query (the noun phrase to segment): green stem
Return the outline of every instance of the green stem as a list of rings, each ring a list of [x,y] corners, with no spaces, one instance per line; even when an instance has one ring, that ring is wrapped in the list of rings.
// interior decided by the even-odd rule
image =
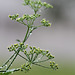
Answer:
[[[33,64],[44,68],[51,69],[51,68],[38,64],[32,63]]]
[[[30,31],[26,40],[27,40],[30,35],[31,32],[32,34],[32,31],[38,28],[36,27],[34,27],[33,30],[32,30]]]
[[[29,60],[30,62],[30,57],[27,53],[26,56]]]
[[[20,71],[20,68],[16,69],[12,72]]]
[[[33,58],[33,53],[31,56],[31,63]]]
[[[6,72],[8,70],[16,58],[20,51],[20,47],[17,51],[17,52],[15,56],[9,65],[6,69]]]
[[[33,26],[37,28],[39,27],[42,27],[44,25],[40,25],[38,26]]]
[[[25,36],[25,37],[23,41],[24,44],[27,39],[27,37],[29,30],[29,25]]]
[[[27,61],[28,61],[26,58],[19,54],[18,53],[19,56]]]
[[[38,54],[36,54],[33,60],[33,63],[35,61],[38,56]]]
[[[5,62],[6,63],[2,65],[4,66],[1,67],[3,67],[14,57],[15,53]]]
[[[9,65],[6,70],[8,70],[9,69],[11,65],[14,61],[19,53],[20,49],[18,49],[16,54],[12,61]],[[27,40],[27,36],[29,31],[29,27],[28,26],[27,32],[23,41],[23,43]],[[20,55],[19,55],[19,56],[23,57]]]
[[[27,59],[18,53],[19,56],[27,61],[29,61]],[[14,52],[17,53],[17,51]]]
[[[1,72],[7,72],[5,71],[0,71]]]
[[[50,59],[46,59],[46,60],[39,61],[37,62],[33,62],[35,63],[39,63],[48,61]]]

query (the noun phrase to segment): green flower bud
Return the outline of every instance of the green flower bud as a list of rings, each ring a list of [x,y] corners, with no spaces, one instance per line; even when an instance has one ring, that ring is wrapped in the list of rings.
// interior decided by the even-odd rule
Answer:
[[[53,8],[53,6],[49,4],[45,7],[49,8]]]
[[[46,21],[47,20],[43,19],[42,18],[41,23],[45,23]]]
[[[55,64],[54,60],[53,63],[54,64]]]
[[[16,17],[19,17],[19,14],[16,14]]]
[[[34,50],[34,53],[36,53],[36,50]]]
[[[45,55],[48,57],[49,55],[50,57],[50,53],[49,53]]]
[[[22,18],[25,19],[26,18],[26,14],[25,16],[24,14]]]
[[[47,3],[46,8],[50,8],[50,4],[48,4]]]
[[[11,52],[10,48],[8,51]]]
[[[14,47],[17,49],[19,46]]]
[[[25,5],[29,5],[30,1],[31,0],[24,0],[25,4]]]
[[[54,65],[57,67],[58,65],[59,64]]]
[[[37,56],[39,53],[37,50],[36,52]]]
[[[42,16],[40,15],[39,13],[38,17]]]
[[[38,8],[41,8],[41,6],[38,6]]]
[[[9,46],[9,50],[10,49],[13,47]]]
[[[31,15],[30,18],[33,19],[33,15]]]
[[[45,2],[43,2],[43,5],[46,6],[48,4]]]
[[[33,45],[33,49],[36,49],[35,45],[34,47]]]
[[[38,1],[33,2],[36,4],[38,4]]]
[[[50,50],[46,50],[46,53],[50,52],[48,51]]]
[[[13,48],[13,44],[12,46],[11,44],[10,49]]]
[[[24,50],[24,54],[27,54],[27,52],[28,51]]]
[[[32,47],[30,46],[29,47],[32,51]]]
[[[28,46],[28,44],[26,44],[26,49]]]
[[[14,44],[15,47],[19,45],[18,44]]]
[[[20,18],[18,18],[15,20],[19,22],[20,20]]]
[[[41,48],[40,50],[41,54],[43,52]]]
[[[10,16],[9,14],[9,18],[12,18],[11,14]]]
[[[48,55],[48,59],[51,59],[50,55],[49,57]]]
[[[51,55],[50,56],[51,59],[55,57]]]
[[[24,45],[24,43],[20,42],[20,44],[19,42],[20,46]]]
[[[14,20],[12,17],[11,20]]]
[[[50,65],[52,63],[50,60]]]
[[[34,51],[30,50],[30,54],[31,53]]]
[[[48,26],[51,26],[51,23],[48,23]]]
[[[38,3],[38,4],[42,4],[43,3],[39,0]]]

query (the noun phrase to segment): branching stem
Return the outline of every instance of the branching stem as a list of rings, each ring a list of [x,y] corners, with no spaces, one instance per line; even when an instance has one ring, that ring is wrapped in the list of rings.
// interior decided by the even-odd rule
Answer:
[[[39,64],[33,63],[35,65],[45,68],[50,69],[50,67],[47,67]]]
[[[27,37],[29,30],[29,25],[25,36],[25,37],[23,41],[24,44],[27,39]]]
[[[20,52],[20,47],[17,51],[17,52],[15,56],[9,65],[6,69],[6,72],[8,70],[16,58],[19,52]]]
[[[46,60],[39,61],[37,62],[33,62],[36,63],[40,63],[48,61],[50,59],[46,59]]]
[[[15,53],[3,64],[2,68],[3,67],[14,57]]]

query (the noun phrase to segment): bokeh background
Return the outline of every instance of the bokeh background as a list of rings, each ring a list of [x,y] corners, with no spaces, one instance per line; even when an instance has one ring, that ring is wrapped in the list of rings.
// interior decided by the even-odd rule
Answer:
[[[35,24],[38,25],[39,25],[39,21],[43,18],[49,19],[52,24],[52,26],[48,28],[44,27],[38,29],[34,31],[27,41],[26,40],[26,44],[28,44],[32,46],[40,47],[42,49],[50,50],[51,54],[53,54],[55,56],[54,61],[59,64],[59,70],[55,71],[42,68],[35,66],[33,66],[32,70],[28,73],[24,74],[26,73],[19,72],[12,74],[15,75],[25,75],[50,75],[48,74],[55,75],[75,75],[75,0],[41,0],[53,5],[54,7],[53,9],[49,9],[40,11],[38,13],[43,15],[38,19],[37,19]],[[23,1],[24,0],[0,0],[0,66],[7,60],[12,53],[9,53],[7,47],[11,45],[12,44],[17,43],[16,40],[17,39],[23,40],[22,39],[24,38],[25,34],[27,28],[24,26],[14,21],[11,21],[8,17],[9,13],[11,15],[18,13],[21,16],[26,13],[27,14],[33,14],[33,10],[27,6],[26,7],[22,5]],[[18,57],[17,59],[12,66],[13,69],[16,65],[16,67],[22,65],[20,64],[25,62],[24,61]],[[45,65],[48,65],[46,62]]]

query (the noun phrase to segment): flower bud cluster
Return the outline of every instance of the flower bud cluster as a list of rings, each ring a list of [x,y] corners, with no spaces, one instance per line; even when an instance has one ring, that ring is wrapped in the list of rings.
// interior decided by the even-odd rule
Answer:
[[[31,65],[28,63],[21,65],[21,71],[25,71],[26,72],[30,70],[31,69]]]
[[[44,6],[46,8],[53,8],[53,6],[49,4],[48,4],[45,2],[41,2],[40,0],[36,1],[26,0],[24,0],[24,4],[22,5],[30,5],[31,8],[36,12],[42,7]]]
[[[29,48],[31,49],[29,53],[31,54],[35,54],[35,52],[38,56],[40,54],[45,55],[49,52],[44,50],[43,50],[39,48],[33,47],[30,46]]]
[[[54,70],[58,69],[58,64],[55,64],[54,60],[53,63],[51,60],[50,62],[50,67]]]
[[[53,6],[49,4],[48,4],[45,2],[43,2],[43,6],[45,6],[47,8],[53,8]]]
[[[30,20],[34,20],[39,17],[40,17],[40,14],[34,14],[32,15],[25,15],[24,18],[29,21]]]
[[[17,22],[23,22],[26,17],[26,15],[24,15],[21,17],[16,19]]]
[[[50,24],[49,21],[47,21],[44,19],[41,20],[42,26],[47,26],[45,27],[51,26],[51,22]]]
[[[11,18],[11,20],[16,20],[17,16],[18,17],[20,16],[17,14],[13,15],[12,16],[10,15],[9,14],[9,18]]]
[[[29,25],[32,25],[33,23],[36,19],[37,18],[41,16],[40,14],[27,15],[25,13],[22,17],[18,17],[19,15],[17,13],[16,15],[12,15],[11,17],[10,15],[8,16],[12,19],[10,20],[16,20],[18,22],[26,25],[24,22],[24,20],[29,21]]]
[[[8,47],[9,52],[14,51],[15,51],[20,48],[20,52],[21,51],[25,50],[28,46],[28,45],[25,46],[21,41],[19,44],[15,44]]]
[[[41,1],[31,1],[30,5],[32,9],[36,12],[43,6]]]
[[[55,57],[53,56],[49,53],[45,55],[49,58],[47,59],[53,59]]]
[[[46,51],[39,48],[29,46],[31,47],[28,48],[32,49],[28,52],[25,50],[24,49],[24,54],[27,55],[27,54],[30,55],[35,54],[39,55],[40,54],[47,57],[49,59],[51,59],[55,57],[53,56],[49,53],[49,50],[46,50]]]
[[[24,0],[24,4],[22,5],[29,5],[30,1],[31,0]]]
[[[19,22],[23,22],[24,20],[28,21],[28,24],[26,25],[33,25],[33,23],[36,19],[36,18],[40,17],[40,14],[27,15],[24,14],[23,17],[17,18],[16,21]]]

